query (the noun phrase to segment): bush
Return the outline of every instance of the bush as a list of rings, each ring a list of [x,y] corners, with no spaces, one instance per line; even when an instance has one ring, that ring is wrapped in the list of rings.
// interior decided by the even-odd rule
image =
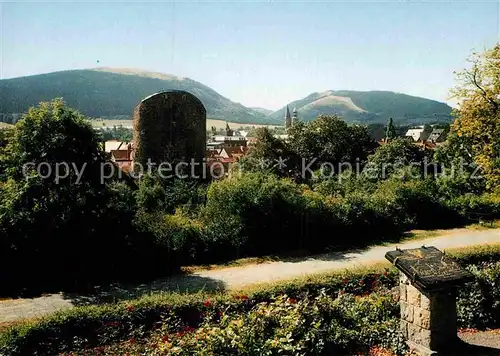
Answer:
[[[466,194],[452,199],[447,202],[448,206],[455,211],[465,220],[474,220],[483,215],[490,218],[500,218],[500,195],[496,194],[490,194],[486,193],[481,195]]]
[[[463,327],[484,329],[489,328],[496,328],[500,327],[500,262],[492,263],[485,262],[478,265],[472,265],[468,267],[475,277],[475,281],[459,289],[459,295],[457,304],[458,320],[458,324]]]
[[[353,352],[368,351],[370,347],[376,345],[390,346],[401,355],[406,349],[399,331],[399,324],[395,317],[399,312],[397,305],[390,297],[371,296],[367,298],[358,299],[346,294],[336,297],[328,296],[324,291],[315,297],[307,297],[299,301],[285,295],[266,303],[259,303],[246,314],[222,314],[217,323],[210,317],[196,330],[186,330],[183,334],[169,337],[162,330],[151,342],[157,342],[158,347],[155,352],[151,349],[153,356],[166,353],[176,355],[206,354],[227,355],[304,354],[302,355],[335,354],[351,355]],[[165,338],[170,339],[164,343]]]
[[[104,345],[122,340],[150,337],[152,331],[164,324],[166,318],[172,321],[169,327],[175,332],[180,332],[187,327],[194,328],[203,325],[205,315],[229,314],[232,320],[242,320],[259,303],[272,303],[274,298],[284,294],[304,303],[326,294],[334,300],[340,295],[347,295],[339,299],[337,320],[351,320],[353,324],[341,324],[330,335],[328,341],[332,347],[352,347],[352,340],[361,340],[356,345],[366,346],[377,341],[387,346],[390,341],[399,341],[390,327],[391,314],[398,321],[397,307],[386,297],[379,298],[375,295],[369,298],[370,304],[352,304],[353,297],[349,295],[366,295],[375,291],[384,294],[398,283],[398,273],[395,268],[385,269],[386,264],[374,268],[317,275],[294,280],[252,287],[233,295],[200,293],[192,294],[169,293],[147,296],[137,300],[110,305],[81,307],[59,312],[41,319],[22,323],[11,327],[0,335],[0,354],[11,355],[45,355]],[[459,321],[462,327],[482,326],[481,321],[474,317],[474,301],[489,300],[481,305],[481,314],[487,316],[488,327],[499,326],[499,263],[475,272],[477,281],[486,281],[489,287],[476,289],[477,284],[470,284],[469,292],[461,292],[458,302]],[[464,266],[481,261],[500,261],[500,245],[470,248],[460,251],[446,252]],[[375,320],[386,320],[379,328],[375,324]],[[382,330],[390,332],[385,337],[379,335]]]

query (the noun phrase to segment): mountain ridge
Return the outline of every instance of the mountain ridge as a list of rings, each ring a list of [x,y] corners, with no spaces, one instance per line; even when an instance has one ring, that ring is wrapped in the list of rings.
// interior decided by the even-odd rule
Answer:
[[[91,117],[109,119],[128,119],[132,117],[133,109],[143,98],[156,92],[169,89],[184,90],[198,97],[207,110],[207,117],[241,124],[283,124],[286,106],[276,111],[257,107],[251,108],[232,101],[209,87],[190,78],[132,68],[97,67],[97,68],[59,71],[0,80],[0,114],[16,114],[24,112],[30,107],[57,97],[62,97],[68,105]],[[310,121],[322,114],[337,114],[350,123],[386,123],[390,116],[398,124],[421,124],[435,122],[450,122],[452,107],[438,101],[396,92],[377,90],[373,91],[327,90],[322,92],[315,92],[288,104],[290,109],[297,108],[299,120]]]
[[[207,118],[214,118],[239,123],[272,124],[266,116],[258,112],[252,110],[221,95],[211,88],[190,78],[178,77],[173,75],[139,70],[129,68],[125,69],[121,68],[110,69],[105,67],[94,69],[80,69],[54,72],[0,80],[0,113],[21,113],[42,101],[47,101],[57,97],[62,97],[68,105],[93,118],[117,118],[122,119],[131,118],[135,107],[144,97],[160,91],[169,89],[184,90],[196,96],[201,100],[207,111]]]
[[[405,124],[422,124],[432,122],[452,122],[451,113],[452,109],[449,105],[438,101],[396,92],[379,90],[365,91],[343,90],[329,90],[322,92],[314,92],[303,98],[288,103],[289,108],[296,108],[299,119],[305,121],[310,121],[322,114],[337,114],[350,123],[386,123],[389,117],[393,118],[396,123]],[[284,117],[286,106],[270,114],[269,117],[278,120]]]

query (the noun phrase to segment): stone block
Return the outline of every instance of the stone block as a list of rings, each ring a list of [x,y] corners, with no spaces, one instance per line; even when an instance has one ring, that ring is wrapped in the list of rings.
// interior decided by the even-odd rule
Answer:
[[[408,287],[404,284],[400,284],[400,301],[405,302],[407,302],[407,293],[406,289]]]
[[[404,338],[407,339],[408,337],[408,322],[404,321],[405,320],[400,320],[400,325],[401,333],[402,333]]]
[[[413,286],[412,285],[408,285],[406,289],[407,295],[407,302],[412,305],[415,306],[420,307],[420,296],[421,294],[419,290]]]
[[[400,305],[401,319],[410,323],[413,323],[414,319],[414,308],[413,306],[409,304],[404,302],[400,302]]]
[[[420,299],[420,308],[429,311],[431,310],[431,298],[433,298],[429,295],[426,295],[422,293],[421,292]]]
[[[431,344],[431,331],[426,329],[421,328],[421,327],[414,324],[408,324],[408,340],[412,342],[427,348],[430,348]]]
[[[421,308],[415,307],[413,309],[413,319],[415,324],[425,329],[430,330],[431,326],[430,317],[431,316],[430,312]]]

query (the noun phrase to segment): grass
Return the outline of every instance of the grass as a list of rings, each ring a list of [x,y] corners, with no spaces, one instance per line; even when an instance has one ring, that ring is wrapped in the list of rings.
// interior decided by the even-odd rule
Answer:
[[[265,127],[273,128],[277,126],[273,125],[253,124],[227,122],[223,120],[207,119],[206,125],[208,131],[213,125],[218,129],[222,129],[226,128],[226,122],[230,127],[232,129],[238,129],[242,127],[254,127],[254,128],[267,126]],[[111,128],[114,126],[132,127],[132,120],[106,120],[94,119],[90,121],[94,127],[99,128]]]

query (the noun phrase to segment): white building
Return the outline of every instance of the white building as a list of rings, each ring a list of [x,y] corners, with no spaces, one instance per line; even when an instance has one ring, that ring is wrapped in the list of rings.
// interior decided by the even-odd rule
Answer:
[[[410,137],[412,137],[415,142],[424,139],[424,128],[422,127],[418,128],[413,128],[408,130],[405,136]]]

